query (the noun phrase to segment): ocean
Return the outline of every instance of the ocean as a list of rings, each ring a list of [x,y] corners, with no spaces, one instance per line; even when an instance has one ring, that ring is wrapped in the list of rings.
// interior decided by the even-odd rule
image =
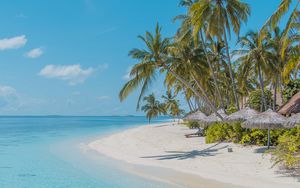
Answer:
[[[131,128],[139,126],[144,126],[148,123],[145,117],[135,117],[131,116],[125,117],[121,116],[109,117],[75,117],[53,116],[31,116],[11,117],[0,117],[0,188],[103,188],[139,188],[143,187],[148,188],[154,188],[171,187],[165,184],[132,174],[123,170],[116,165],[114,161],[91,151],[86,150],[86,144],[100,137]],[[153,121],[155,123],[168,121],[169,119],[164,116]]]

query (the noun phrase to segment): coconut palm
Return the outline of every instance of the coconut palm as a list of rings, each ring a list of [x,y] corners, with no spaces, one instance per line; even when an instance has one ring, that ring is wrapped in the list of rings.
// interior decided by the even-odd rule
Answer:
[[[166,112],[164,108],[164,104],[161,103],[157,100],[156,99],[154,93],[153,93],[148,96],[144,97],[143,100],[145,103],[145,105],[141,107],[141,110],[145,112],[146,114],[147,119],[148,119],[150,125],[151,118],[152,119],[156,117],[157,117],[162,114],[165,114]]]
[[[166,112],[171,115],[174,119],[174,121],[176,117],[178,117],[184,113],[184,110],[180,109],[179,106],[179,102],[176,98],[176,95],[172,95],[171,91],[167,91],[166,95],[163,95],[162,97],[164,100],[164,107]]]
[[[265,87],[264,82],[263,73],[266,73],[274,68],[272,62],[271,64],[272,54],[268,49],[269,48],[268,44],[268,40],[264,41],[263,45],[259,45],[258,33],[256,33],[252,31],[249,31],[245,36],[240,38],[238,41],[238,43],[241,47],[242,48],[233,52],[234,54],[239,56],[237,60],[239,62],[241,62],[241,66],[242,72],[249,73],[254,73],[259,76],[258,77],[262,93],[263,105],[265,111],[267,108],[267,104],[264,91]]]
[[[209,36],[205,38],[202,32],[202,30],[200,30],[200,37],[196,37],[195,43],[200,43],[202,49],[204,54],[204,58],[205,58],[209,67],[211,76],[212,77],[215,89],[215,92],[220,102],[222,108],[224,108],[224,104],[221,96],[220,89],[220,88],[217,81],[216,72],[214,69],[212,60],[210,58],[206,48],[207,48],[206,44],[207,40],[212,40]],[[192,21],[191,17],[188,13],[187,15],[179,15],[174,18],[174,21],[179,20],[181,21],[181,25],[176,34],[175,39],[177,39],[177,41],[182,42],[189,43],[190,40],[192,36]],[[186,7],[187,9],[191,8],[194,2],[191,0],[181,0],[180,2],[180,6]],[[197,40],[200,39],[199,41]]]
[[[188,81],[186,80],[176,72],[172,69],[174,68],[173,63],[168,56],[168,50],[170,47],[170,40],[166,38],[162,38],[161,33],[161,29],[157,23],[154,35],[147,31],[145,37],[141,36],[138,37],[146,44],[146,49],[135,49],[131,50],[129,54],[132,58],[141,61],[133,68],[138,67],[130,72],[130,74],[132,77],[124,86],[119,93],[119,97],[122,102],[130,94],[141,85],[142,87],[138,101],[137,107],[139,107],[139,103],[141,99],[154,79],[157,69],[161,72],[167,72],[167,74],[172,74],[174,78],[180,82],[188,88],[199,98],[203,99],[209,107],[213,111],[218,115],[217,110],[206,95],[205,90],[201,84],[197,80],[197,75],[191,74],[190,76],[194,81],[200,90],[200,92]]]
[[[239,109],[239,105],[234,76],[231,61],[228,42],[228,36],[230,39],[231,31],[232,29],[235,34],[239,34],[240,28],[242,23],[247,21],[248,17],[250,14],[250,9],[249,5],[238,0],[199,0],[191,6],[190,12],[194,28],[193,32],[195,37],[197,38],[201,29],[205,28],[206,33],[216,37],[219,41],[223,41],[225,42],[227,62],[231,80],[232,82],[232,88],[234,96],[237,109]]]
[[[287,48],[287,43],[286,43],[290,34],[294,34],[299,32],[300,26],[300,12],[298,7],[299,7],[300,0],[281,0],[281,2],[277,9],[269,18],[263,26],[261,30],[260,31],[260,41],[262,41],[265,36],[266,34],[267,36],[268,31],[275,29],[278,24],[284,15],[291,10],[292,10],[289,16],[288,15],[288,20],[282,34],[282,39],[283,45],[281,51],[283,56],[286,46]],[[298,44],[299,46],[300,39],[298,39]]]

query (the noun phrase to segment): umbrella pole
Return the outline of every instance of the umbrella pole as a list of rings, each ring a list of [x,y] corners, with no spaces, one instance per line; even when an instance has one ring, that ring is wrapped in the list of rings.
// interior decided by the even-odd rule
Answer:
[[[268,127],[268,150],[270,147],[270,127]]]

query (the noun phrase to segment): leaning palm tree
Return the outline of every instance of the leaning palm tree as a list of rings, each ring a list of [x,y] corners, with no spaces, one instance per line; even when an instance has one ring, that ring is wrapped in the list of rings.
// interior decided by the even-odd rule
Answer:
[[[138,108],[141,99],[151,84],[155,77],[155,73],[159,70],[159,72],[166,72],[173,75],[174,77],[186,87],[190,89],[197,97],[203,99],[209,107],[214,112],[221,117],[218,113],[217,110],[206,95],[205,90],[200,83],[196,80],[196,76],[192,73],[191,77],[196,83],[197,86],[200,90],[200,92],[188,81],[178,74],[173,70],[172,61],[169,60],[168,55],[168,50],[170,46],[170,40],[166,38],[162,38],[161,33],[161,29],[157,23],[154,35],[147,31],[145,37],[141,36],[138,37],[146,44],[146,49],[133,49],[129,54],[132,58],[140,61],[134,68],[130,73],[132,78],[126,83],[119,93],[119,97],[121,101],[126,100],[127,96],[140,86],[142,87],[138,101]]]
[[[214,70],[213,63],[208,53],[207,46],[207,40],[211,40],[210,36],[206,37],[205,38],[203,34],[201,29],[200,32],[200,37],[197,37],[195,41],[197,41],[194,43],[198,43],[198,39],[200,44],[203,51],[204,58],[205,58],[209,67],[211,76],[212,77],[216,95],[221,104],[221,108],[224,108],[224,104],[221,96],[220,89],[219,85],[217,80],[216,71]],[[174,21],[179,20],[181,21],[181,25],[176,34],[175,38],[178,42],[185,43],[189,44],[192,36],[192,29],[193,31],[192,24],[192,20],[191,15],[187,14],[188,15],[182,14],[184,15],[179,15],[174,18]],[[192,6],[194,4],[194,0],[181,0],[179,5],[185,7],[189,10]]]
[[[147,120],[148,119],[150,125],[151,118],[152,119],[156,117],[157,117],[162,114],[165,114],[164,104],[162,104],[157,100],[156,99],[154,93],[153,93],[148,96],[144,97],[143,100],[144,101],[146,102],[144,106],[140,109],[146,113]]]
[[[248,17],[250,14],[250,9],[249,5],[238,0],[199,0],[191,6],[190,12],[192,20],[194,27],[193,33],[195,38],[198,38],[199,33],[201,29],[205,28],[206,33],[216,37],[220,41],[225,41],[226,52],[228,67],[232,84],[232,88],[235,100],[236,107],[239,109],[239,103],[236,88],[234,76],[231,61],[228,42],[228,37],[230,38],[231,29],[235,34],[239,34],[240,28],[242,23],[247,21]]]

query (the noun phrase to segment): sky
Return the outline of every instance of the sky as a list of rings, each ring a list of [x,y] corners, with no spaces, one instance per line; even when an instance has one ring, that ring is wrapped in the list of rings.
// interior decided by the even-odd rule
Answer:
[[[144,34],[146,30],[153,31],[157,22],[163,27],[163,35],[169,37],[175,34],[178,23],[173,23],[172,18],[186,10],[178,6],[178,0],[153,0],[149,1],[133,0],[75,0],[71,1],[63,0],[2,0],[0,4],[0,21],[1,25],[0,36],[0,115],[139,115],[143,113],[136,111],[137,91],[129,96],[127,100],[121,103],[118,98],[118,93],[128,79],[128,72],[131,66],[138,63],[127,55],[130,49],[143,47],[141,41],[137,39],[138,35]],[[241,35],[251,29],[258,30],[267,19],[275,10],[281,0],[244,0],[251,5],[251,15],[247,24],[242,26]],[[158,97],[164,94],[163,79],[159,76],[148,92],[154,92]],[[234,48],[234,37],[232,37],[231,48]],[[183,108],[187,108],[186,104],[182,101]]]

